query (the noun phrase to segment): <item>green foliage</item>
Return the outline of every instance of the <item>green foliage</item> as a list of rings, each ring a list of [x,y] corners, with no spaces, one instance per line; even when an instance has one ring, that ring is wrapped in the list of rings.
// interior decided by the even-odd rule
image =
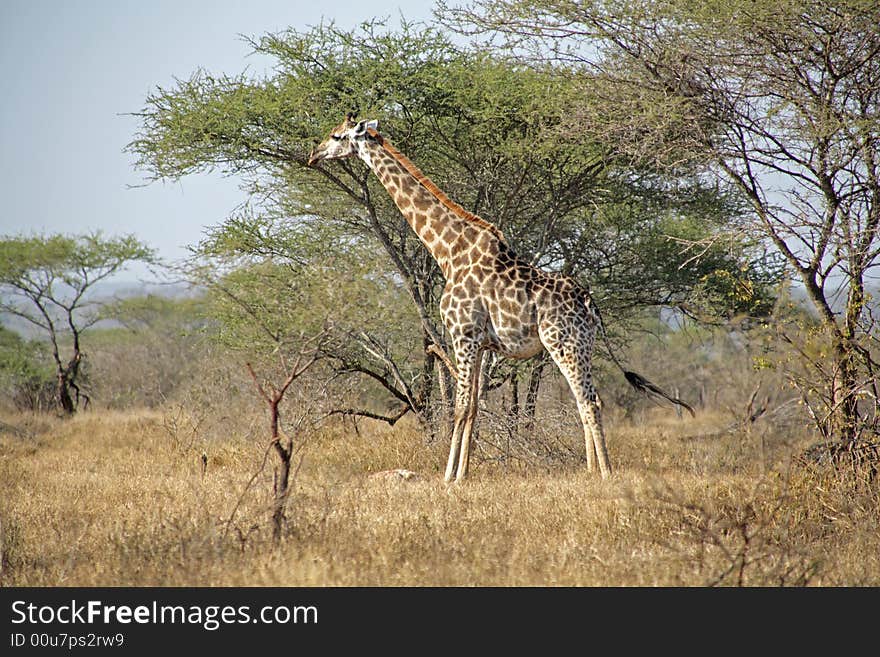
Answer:
[[[129,146],[142,168],[157,178],[174,178],[213,168],[243,176],[261,210],[230,220],[239,249],[291,257],[294,252],[276,218],[286,218],[287,232],[310,216],[333,222],[346,231],[345,240],[384,232],[401,258],[392,265],[408,280],[426,273],[438,285],[437,269],[418,262],[421,247],[402,222],[380,186],[355,163],[343,163],[321,173],[304,167],[310,150],[348,110],[379,119],[383,130],[455,199],[499,225],[521,254],[546,266],[597,279],[605,268],[628,271],[614,260],[583,257],[591,245],[647,234],[670,212],[695,223],[703,216],[702,238],[733,212],[729,202],[695,180],[680,179],[672,185],[656,172],[635,172],[608,150],[569,128],[569,113],[583,95],[577,80],[560,67],[526,67],[484,50],[462,48],[437,29],[403,22],[396,31],[376,20],[349,32],[327,24],[305,32],[290,31],[264,37],[252,43],[256,52],[276,58],[276,74],[264,80],[196,73],[173,89],[159,89],[149,96],[142,113],[143,130]],[[621,288],[633,290],[641,280],[668,280],[671,285],[695,286],[706,272],[677,267],[689,256],[671,247],[662,253],[629,251],[650,276],[634,276],[626,284],[616,276],[597,283],[615,297]],[[660,284],[636,296],[639,303],[662,303],[670,294]],[[611,253],[624,253],[629,245],[613,243]],[[377,225],[368,217],[373,207]]]
[[[728,269],[716,269],[704,275],[694,292],[693,296],[697,304],[714,308],[722,308],[725,312],[724,317],[729,320],[738,315],[757,317],[767,316],[772,310],[775,299],[768,294],[769,288],[760,286],[750,274],[749,270],[744,268],[738,271],[732,271]]]
[[[333,182],[304,167],[310,151],[351,109],[380,120],[383,130],[464,205],[485,212],[504,229],[512,213],[545,212],[551,191],[559,196],[594,168],[600,155],[586,143],[542,139],[548,127],[559,123],[559,100],[573,89],[552,72],[517,67],[484,53],[465,51],[436,29],[403,22],[397,32],[376,21],[349,32],[328,24],[304,33],[291,31],[264,37],[253,44],[256,52],[278,59],[277,75],[265,80],[214,76],[200,71],[171,90],[160,89],[150,96],[141,115],[144,129],[129,146],[142,168],[157,178],[175,178],[210,168],[244,175],[256,193],[272,191],[272,200],[283,203],[288,216],[315,214],[337,219],[353,213],[361,203],[363,170],[344,168]],[[372,202],[383,204],[384,213],[392,212],[379,187],[371,180]],[[583,205],[571,192],[562,203]],[[351,197],[341,197],[334,181],[350,191]]]
[[[360,241],[341,242],[345,236],[332,226],[311,223],[295,233],[284,231],[279,240],[287,244],[290,256],[284,257],[271,248],[266,251],[255,247],[257,242],[277,245],[273,238],[277,227],[264,221],[242,224],[234,220],[213,231],[201,246],[202,253],[211,254],[208,267],[194,272],[199,278],[229,268],[223,276],[209,285],[206,313],[217,323],[215,337],[226,347],[252,355],[269,355],[281,350],[293,350],[303,339],[329,329],[338,337],[361,331],[380,331],[405,351],[412,346],[412,326],[419,322],[407,303],[399,279],[381,264],[384,258],[374,245]]]
[[[16,316],[48,332],[50,340],[57,349],[57,336],[69,331],[76,340],[81,329],[97,321],[99,314],[84,312],[95,304],[85,295],[94,285],[117,272],[131,261],[155,262],[154,251],[130,235],[106,239],[100,232],[78,236],[57,235],[41,236],[4,236],[0,240],[0,311]]]
[[[171,297],[154,294],[140,295],[115,300],[102,305],[100,318],[113,320],[121,324],[130,332],[150,330],[170,335],[175,333],[180,334],[195,331],[204,320],[204,301],[201,295],[180,297]]]
[[[36,410],[47,407],[51,400],[51,392],[53,381],[53,373],[46,343],[38,340],[25,340],[15,332],[0,325],[0,388],[2,396],[13,402],[15,406],[21,409]]]
[[[0,369],[4,376],[27,377],[39,373],[40,369],[36,362],[40,350],[40,343],[27,341],[15,332],[0,325]]]
[[[87,291],[100,281],[106,279],[132,261],[155,262],[154,252],[131,235],[106,239],[100,232],[80,236],[56,235],[42,236],[4,236],[0,240],[0,311],[11,314],[47,331],[53,344],[57,335],[69,331],[77,335],[81,328],[97,321],[97,313],[83,313],[92,303],[86,296]]]
[[[150,262],[154,260],[154,251],[139,242],[133,235],[111,238],[106,238],[99,232],[79,236],[56,235],[42,236],[4,236],[0,241],[0,284],[16,288],[30,279],[41,276],[55,279],[77,290],[109,270],[115,271],[125,263],[136,260]]]

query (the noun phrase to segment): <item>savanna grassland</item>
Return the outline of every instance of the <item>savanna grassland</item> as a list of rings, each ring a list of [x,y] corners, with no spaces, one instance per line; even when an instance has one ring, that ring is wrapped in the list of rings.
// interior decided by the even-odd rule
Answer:
[[[414,423],[393,426],[328,422],[300,441],[286,533],[276,546],[269,522],[273,466],[256,413],[251,435],[218,432],[202,435],[175,410],[87,411],[65,421],[44,415],[6,413],[0,440],[0,583],[6,586],[137,586],[264,585],[297,586],[549,585],[553,586],[880,585],[880,492],[870,474],[803,464],[797,457],[809,440],[773,432],[773,427],[733,427],[723,414],[704,412],[687,421],[661,410],[637,421],[611,421],[608,426],[609,448],[617,471],[606,481],[588,473],[582,459],[497,458],[478,446],[470,479],[462,485],[444,486],[445,440],[427,440]],[[388,471],[398,467],[416,473],[407,479]],[[567,428],[575,447],[576,425]]]
[[[880,13],[873,2],[769,2],[475,3],[473,12],[438,6],[439,23],[370,20],[351,30],[330,23],[248,39],[254,54],[275,61],[264,76],[195,70],[147,93],[126,151],[147,182],[173,183],[214,170],[238,184],[248,199],[225,218],[197,217],[205,237],[165,273],[179,290],[126,298],[99,294],[95,285],[132,263],[160,267],[158,253],[134,236],[0,235],[0,313],[22,321],[0,326],[0,584],[5,586],[140,585],[489,586],[880,586],[880,351],[876,281],[880,257]],[[602,334],[589,371],[603,401],[613,476],[604,480],[586,470],[580,422],[569,391],[549,359],[510,364],[492,358],[479,367],[481,416],[467,482],[449,487],[442,482],[456,369],[442,364],[457,341],[498,330],[485,310],[515,296],[505,329],[524,336],[563,313],[540,315],[529,300],[570,286],[530,275],[529,262],[582,285],[578,304],[602,309]],[[621,362],[697,408],[695,418],[681,417],[626,388]],[[402,174],[376,168],[378,148],[403,166]],[[404,162],[409,160],[443,190],[441,196]],[[560,326],[567,346],[586,334]],[[504,232],[504,237],[473,219],[472,210]],[[495,35],[464,45],[459,36]]]

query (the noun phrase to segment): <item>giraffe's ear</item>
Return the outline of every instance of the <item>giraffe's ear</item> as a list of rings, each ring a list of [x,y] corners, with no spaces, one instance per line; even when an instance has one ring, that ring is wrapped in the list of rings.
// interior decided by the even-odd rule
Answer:
[[[378,120],[361,120],[357,125],[354,130],[354,134],[359,136],[366,133],[367,129],[378,130]]]

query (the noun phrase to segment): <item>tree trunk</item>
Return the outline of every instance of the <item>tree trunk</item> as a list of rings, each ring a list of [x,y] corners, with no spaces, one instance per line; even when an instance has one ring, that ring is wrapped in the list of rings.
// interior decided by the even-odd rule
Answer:
[[[279,456],[279,462],[275,468],[273,514],[272,518],[273,526],[273,541],[277,544],[281,539],[286,521],[286,503],[289,491],[289,482],[291,455],[291,450],[286,448],[275,442],[276,450]]]
[[[852,443],[858,438],[860,426],[858,403],[859,381],[859,357],[855,345],[859,322],[864,305],[864,292],[860,277],[854,273],[849,282],[849,292],[842,331],[833,333],[834,338],[833,351],[835,362],[835,373],[832,388],[831,435],[837,440],[844,444]]]
[[[74,415],[76,408],[70,393],[70,386],[66,374],[60,371],[57,376],[57,392],[59,404],[64,412],[68,415]]]
[[[858,377],[852,353],[843,345],[838,343],[834,345],[835,363],[835,374],[832,384],[830,427],[832,437],[843,443],[851,443],[856,439],[858,432],[858,418],[857,397]]]
[[[283,394],[276,395],[270,399],[270,427],[272,444],[278,456],[278,462],[275,469],[275,473],[273,490],[274,494],[272,519],[273,525],[273,541],[277,544],[281,539],[286,521],[286,502],[288,497],[290,466],[292,451],[292,441],[288,441],[288,445],[281,445],[279,407]]]
[[[443,437],[451,435],[454,417],[454,401],[455,397],[454,392],[455,383],[445,364],[438,359],[434,359],[437,366],[438,385],[440,400],[440,408],[439,413],[435,414],[437,429],[432,432],[432,439],[437,435]]]
[[[830,389],[826,399],[830,407],[826,419],[819,428],[832,440],[844,444],[852,443],[858,435],[859,414],[858,409],[859,369],[857,349],[854,342],[864,302],[863,287],[860,276],[854,273],[849,280],[849,292],[843,325],[838,324],[838,319],[825,295],[824,288],[815,282],[814,273],[805,272],[802,278],[811,301],[819,313],[820,318],[830,337],[833,362],[833,371]]]
[[[437,414],[433,404],[433,398],[435,382],[435,376],[434,371],[436,358],[429,349],[433,342],[428,334],[423,329],[423,350],[424,356],[419,389],[416,395],[416,402],[420,405],[421,413],[417,413],[417,417],[423,417],[432,441],[436,436],[437,432],[436,421]]]

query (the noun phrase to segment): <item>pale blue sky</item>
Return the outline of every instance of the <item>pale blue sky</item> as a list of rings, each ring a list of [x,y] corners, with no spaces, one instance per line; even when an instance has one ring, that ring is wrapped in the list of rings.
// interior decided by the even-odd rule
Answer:
[[[102,228],[108,234],[134,233],[170,260],[185,255],[184,247],[198,241],[205,227],[218,223],[245,198],[234,179],[211,175],[190,176],[177,183],[154,183],[142,188],[143,174],[134,169],[131,157],[122,151],[138,129],[137,119],[124,114],[140,110],[149,91],[157,86],[171,86],[175,77],[186,78],[199,67],[218,73],[263,72],[268,62],[247,56],[250,50],[238,35],[256,36],[289,28],[305,29],[328,18],[347,28],[369,18],[402,15],[411,20],[430,20],[432,3],[413,0],[339,0],[331,3],[273,0],[55,0],[0,0],[0,64],[3,72],[4,92],[0,107],[0,234],[43,232],[80,233]]]

